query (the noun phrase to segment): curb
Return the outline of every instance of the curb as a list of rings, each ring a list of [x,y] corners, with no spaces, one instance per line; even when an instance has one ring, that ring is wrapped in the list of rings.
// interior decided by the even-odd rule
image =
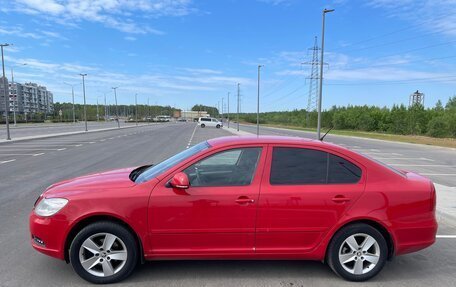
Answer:
[[[230,132],[235,135],[242,136],[249,135],[253,135],[253,133],[248,132],[240,130],[238,132],[237,129],[229,127],[230,128],[226,127],[223,127],[223,129],[228,130],[226,131]]]
[[[22,141],[50,138],[64,136],[69,135],[73,135],[91,133],[106,131],[124,129],[131,128],[135,128],[144,126],[148,126],[144,124],[140,125],[126,126],[118,128],[114,127],[112,128],[100,129],[90,130],[86,132],[87,131],[79,131],[62,133],[58,133],[42,135],[24,137],[11,139],[12,140],[0,140],[0,144]]]

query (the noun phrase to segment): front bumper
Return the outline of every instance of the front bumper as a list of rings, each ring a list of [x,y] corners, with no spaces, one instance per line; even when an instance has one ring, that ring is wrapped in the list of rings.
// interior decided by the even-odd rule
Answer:
[[[64,220],[59,220],[52,217],[42,217],[38,216],[32,211],[29,217],[30,238],[32,247],[38,251],[47,255],[53,257],[64,260],[64,250],[66,234],[69,226],[68,222]]]

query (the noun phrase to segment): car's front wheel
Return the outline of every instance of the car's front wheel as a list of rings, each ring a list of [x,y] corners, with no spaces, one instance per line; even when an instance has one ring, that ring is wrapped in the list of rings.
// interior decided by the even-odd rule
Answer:
[[[201,128],[204,128],[205,126],[205,124],[201,124]]]
[[[327,259],[328,264],[335,273],[347,280],[352,281],[364,281],[373,277],[379,273],[384,266],[386,262],[388,251],[388,247],[385,239],[379,231],[370,225],[359,223],[346,226],[337,232],[334,236],[328,248]]]
[[[85,227],[76,235],[71,244],[70,249],[70,261],[77,274],[87,281],[98,284],[103,284],[119,282],[129,276],[135,268],[138,261],[138,248],[134,237],[129,230],[121,225],[111,222],[104,221],[91,224]]]
[[[221,127],[219,123],[218,125],[217,123],[216,128],[220,128]]]

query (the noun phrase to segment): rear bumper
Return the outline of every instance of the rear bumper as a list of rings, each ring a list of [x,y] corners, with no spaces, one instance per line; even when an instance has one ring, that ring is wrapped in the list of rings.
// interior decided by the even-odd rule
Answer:
[[[417,225],[416,224],[412,227],[401,227],[395,229],[396,247],[395,254],[400,255],[409,253],[421,250],[430,246],[435,242],[438,225],[435,219],[433,219],[426,222],[422,222],[421,224]]]
[[[66,231],[68,228],[68,221],[57,220],[51,217],[42,217],[38,216],[32,211],[29,218],[30,238],[32,247],[38,251],[49,256],[64,260],[64,248]]]

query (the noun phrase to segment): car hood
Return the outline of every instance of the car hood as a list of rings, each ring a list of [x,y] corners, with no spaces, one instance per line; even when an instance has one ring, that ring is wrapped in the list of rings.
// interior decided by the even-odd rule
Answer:
[[[69,192],[76,193],[89,190],[97,190],[99,191],[109,189],[118,189],[131,187],[136,184],[129,179],[129,174],[137,167],[127,168],[119,169],[98,173],[87,175],[66,180],[51,185],[44,194],[46,196],[52,196],[57,194],[61,195],[71,193]]]

